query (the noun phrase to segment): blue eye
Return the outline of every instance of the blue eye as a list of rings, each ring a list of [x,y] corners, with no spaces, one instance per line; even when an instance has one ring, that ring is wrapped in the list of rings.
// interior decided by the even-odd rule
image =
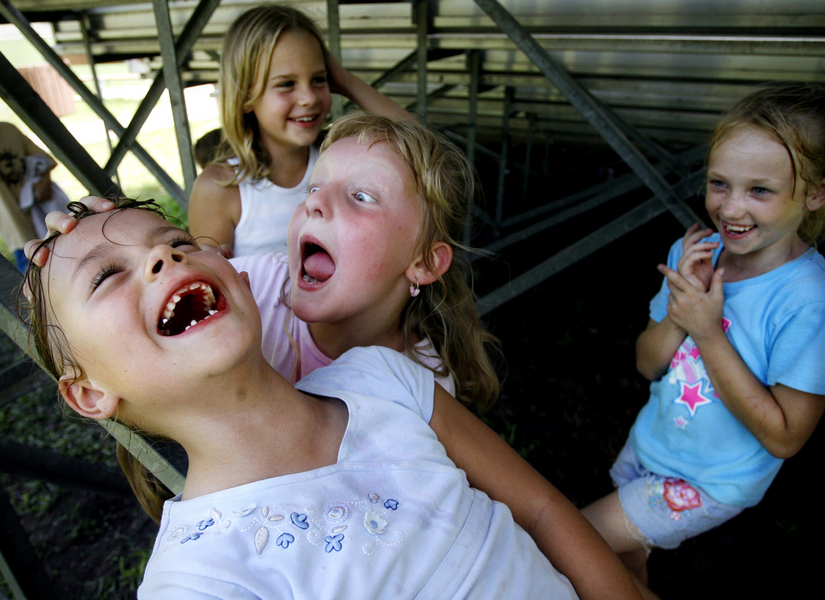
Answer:
[[[375,198],[369,194],[365,192],[357,192],[354,196],[359,202],[372,203],[378,202]]]
[[[311,194],[315,192],[320,189],[318,186],[312,186],[308,189],[308,193]]]
[[[761,187],[755,187],[750,191],[756,195],[765,195],[771,193],[767,188]]]
[[[726,187],[725,183],[720,180],[716,179],[713,179],[708,181],[708,185],[710,186],[719,188]]]

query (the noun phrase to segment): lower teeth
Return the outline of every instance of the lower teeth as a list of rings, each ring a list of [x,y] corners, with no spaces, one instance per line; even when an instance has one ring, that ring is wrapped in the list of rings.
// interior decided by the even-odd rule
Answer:
[[[302,278],[306,283],[311,284],[316,284],[318,281],[314,278],[306,274],[304,274]]]

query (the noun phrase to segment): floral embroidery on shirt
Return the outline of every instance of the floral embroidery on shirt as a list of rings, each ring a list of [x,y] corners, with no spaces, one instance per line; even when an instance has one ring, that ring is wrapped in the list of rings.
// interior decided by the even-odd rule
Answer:
[[[344,534],[337,534],[339,535],[325,537],[326,546],[325,547],[325,551],[330,554],[333,551],[339,552],[342,548],[342,542],[344,538]]]
[[[201,519],[193,526],[178,526],[166,539],[168,543],[177,542],[181,544],[197,540],[205,535],[212,537],[236,530],[242,534],[252,536],[251,541],[256,553],[260,556],[270,548],[269,541],[275,539],[275,547],[287,551],[300,542],[323,549],[325,553],[341,552],[344,546],[345,534],[349,527],[349,521],[355,511],[356,524],[360,519],[370,538],[361,548],[364,553],[370,555],[381,546],[393,546],[404,542],[404,534],[398,529],[392,530],[389,515],[399,510],[400,504],[396,499],[388,498],[381,503],[381,495],[370,493],[354,501],[333,502],[322,509],[318,506],[275,505],[261,506],[255,503],[229,510],[234,519],[224,518],[222,512],[216,508],[210,509],[208,517]]]

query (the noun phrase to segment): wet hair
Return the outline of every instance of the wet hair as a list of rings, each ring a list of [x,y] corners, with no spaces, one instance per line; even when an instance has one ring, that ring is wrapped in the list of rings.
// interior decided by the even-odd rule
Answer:
[[[85,373],[72,352],[71,346],[53,315],[47,289],[43,282],[43,272],[49,269],[50,261],[42,269],[31,260],[24,276],[18,303],[18,316],[28,327],[30,352],[39,358],[44,369],[56,380],[68,373],[73,373],[73,382],[85,378]],[[172,493],[135,457],[118,441],[117,448],[118,460],[136,497],[143,508],[155,521],[159,522],[164,501],[172,497]],[[168,218],[162,207],[149,200],[142,201],[124,198],[111,198],[117,208],[107,215],[107,220],[124,209],[136,209],[148,211],[164,218]],[[66,209],[79,220],[99,214],[79,202],[71,202]],[[151,442],[160,439],[139,430],[131,424],[119,421],[130,430],[145,437]],[[52,249],[60,233],[53,233],[38,246]]]
[[[274,4],[263,4],[245,11],[234,21],[225,35],[219,70],[220,119],[224,134],[223,141],[219,149],[217,162],[228,166],[227,160],[234,157],[239,161],[233,179],[222,183],[226,185],[236,185],[248,177],[259,179],[268,176],[272,167],[270,158],[260,141],[257,118],[250,109],[263,94],[273,51],[281,34],[287,32],[298,32],[312,34],[318,41],[322,51],[326,55],[322,36],[316,24],[302,12],[291,7]]]
[[[417,244],[428,269],[434,273],[430,250],[436,242],[445,242],[454,249],[451,267],[431,285],[421,286],[419,296],[409,300],[402,315],[401,321],[407,354],[419,363],[424,364],[415,345],[417,339],[429,339],[442,360],[440,375],[452,374],[456,383],[456,397],[465,404],[471,404],[482,410],[489,408],[498,397],[499,381],[487,352],[500,353],[498,340],[484,329],[475,306],[475,296],[468,282],[470,273],[465,247],[461,243],[465,224],[475,196],[476,184],[475,170],[461,151],[443,136],[414,121],[395,121],[385,117],[367,114],[355,114],[340,118],[330,130],[322,145],[321,152],[340,139],[355,137],[362,143],[372,144],[385,142],[403,158],[424,205],[424,219]]]
[[[808,187],[808,193],[820,186],[825,175],[825,85],[805,82],[773,82],[761,86],[737,102],[723,117],[717,126],[710,143],[706,161],[708,161],[715,148],[737,129],[747,127],[769,136],[784,147],[790,159],[795,188],[797,177],[801,178]],[[807,244],[815,246],[825,231],[825,206],[813,211],[807,211],[798,230],[798,234]]]

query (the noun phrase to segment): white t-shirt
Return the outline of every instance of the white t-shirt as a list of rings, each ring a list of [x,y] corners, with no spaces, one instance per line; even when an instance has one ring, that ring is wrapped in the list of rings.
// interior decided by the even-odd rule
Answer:
[[[352,349],[328,367],[316,370],[295,387],[308,394],[339,398],[347,404],[349,419],[336,464],[307,472],[272,478],[184,501],[177,498],[165,503],[160,530],[138,594],[139,600],[260,599],[475,599],[501,600],[568,599],[577,597],[568,580],[554,569],[527,533],[514,522],[509,508],[470,487],[463,471],[455,467],[428,423],[432,415],[434,387],[432,372],[387,348],[373,347]]]

